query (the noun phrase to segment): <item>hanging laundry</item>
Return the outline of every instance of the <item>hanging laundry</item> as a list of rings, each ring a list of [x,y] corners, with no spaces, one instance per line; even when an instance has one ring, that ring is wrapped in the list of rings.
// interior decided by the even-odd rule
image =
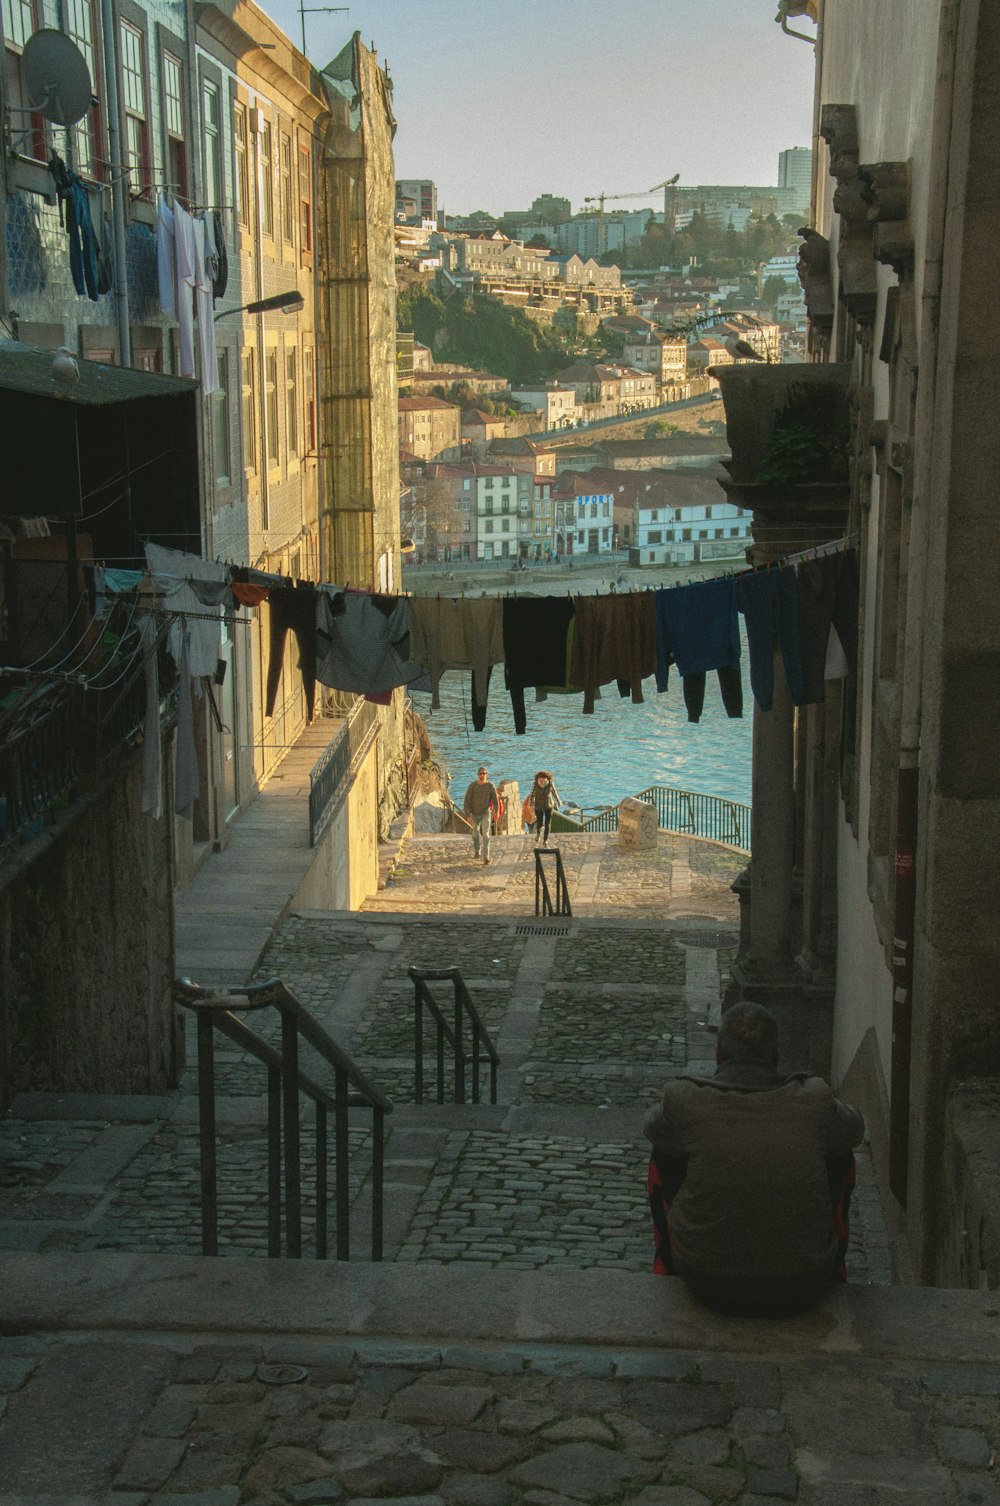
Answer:
[[[299,582],[294,584],[289,580],[279,589],[271,589],[269,596],[269,657],[266,689],[265,714],[270,717],[274,712],[278,687],[282,676],[285,643],[289,630],[294,634],[299,650],[298,667],[302,677],[308,720],[313,720],[317,671],[317,610],[321,594],[312,583]]]
[[[581,596],[576,598],[570,679],[584,688],[583,714],[593,714],[596,690],[616,680],[636,705],[643,703],[642,680],[655,673],[657,667],[655,610],[652,592],[604,596]]]
[[[231,588],[235,602],[239,605],[250,607],[257,607],[268,599],[271,587],[263,585],[233,581]]]
[[[196,279],[196,252],[194,222],[180,203],[175,201],[173,209],[174,233],[174,256],[176,315],[178,325],[179,375],[193,379],[197,375],[195,366],[193,302]]]
[[[838,553],[799,562],[797,568],[798,604],[804,683],[804,700],[806,704],[822,703],[825,698],[825,679],[842,677],[827,673],[828,650],[832,640],[831,627],[839,641],[848,671],[853,671],[857,656],[857,631],[859,592],[857,551],[850,549]]]
[[[97,301],[101,292],[98,259],[98,242],[93,223],[87,189],[76,173],[71,171],[68,175],[69,191],[66,200],[66,227],[70,242],[70,264],[72,278],[77,294],[85,294],[93,301]]]
[[[157,229],[156,238],[158,293],[160,309],[169,317],[176,317],[176,275],[174,221],[173,213],[165,196],[161,193],[157,199]]]
[[[803,705],[805,696],[801,649],[796,572],[791,566],[759,570],[736,577],[737,602],[745,620],[750,661],[750,681],[754,696],[762,710],[771,710],[773,702],[774,656],[776,644],[780,647],[788,689],[794,704]]]
[[[740,665],[726,667],[720,667],[717,672],[720,694],[727,716],[731,719],[742,718],[744,705],[742,676]],[[706,672],[682,677],[682,690],[689,723],[698,723],[703,712],[706,687]]]
[[[178,615],[168,637],[168,645],[176,663],[180,664],[182,645],[188,641],[190,673],[195,677],[215,676],[221,654],[221,617],[202,603],[191,583],[192,579],[202,582],[229,583],[228,566],[150,542],[145,546],[146,559],[165,609]]]
[[[510,696],[516,733],[523,736],[526,731],[524,688],[538,686],[561,686],[567,682],[567,640],[570,624],[574,617],[574,603],[570,598],[542,597],[516,597],[503,600],[502,608],[505,680]]]
[[[403,596],[379,596],[324,584],[318,588],[316,619],[317,647],[317,678],[331,689],[373,696],[413,682],[424,674],[423,666],[410,661],[410,598]]]
[[[490,668],[504,658],[502,605],[498,598],[465,599],[420,597],[410,601],[411,640],[410,655],[412,661],[426,668],[429,675],[433,710],[440,707],[439,691],[441,674],[449,670],[471,670],[473,678],[473,705],[475,709],[486,711]]]
[[[228,258],[222,214],[216,209],[212,214],[212,223],[214,254],[212,265],[213,292],[213,301],[217,301],[224,296],[228,283]]]
[[[655,602],[657,642],[657,685],[659,690],[666,689],[668,665],[673,661],[682,677],[739,665],[741,650],[735,581],[730,577],[655,591]]]
[[[199,216],[193,221],[195,252],[195,299],[197,314],[201,371],[202,395],[206,396],[218,390],[217,352],[212,293],[213,285],[210,257],[214,257],[214,246],[210,221],[204,216]]]

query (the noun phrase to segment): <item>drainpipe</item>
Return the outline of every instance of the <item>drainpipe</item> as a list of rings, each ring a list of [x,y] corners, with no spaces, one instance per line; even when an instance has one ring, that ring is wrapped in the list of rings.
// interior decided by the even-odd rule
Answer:
[[[933,424],[937,395],[938,336],[954,107],[954,73],[960,0],[945,0],[941,14],[929,179],[929,203],[920,330],[919,382],[916,406],[913,493],[910,528],[907,610],[908,653],[904,656],[897,794],[895,882],[889,1177],[891,1191],[904,1209],[907,1205],[912,1044],[912,997],[918,834],[918,806],[926,573],[928,538],[928,503],[933,483]]]
[[[101,11],[104,53],[105,92],[107,109],[108,145],[111,179],[112,223],[114,246],[114,293],[118,328],[120,364],[130,368],[132,359],[125,234],[125,158],[120,123],[118,84],[118,39],[114,0],[101,0]]]

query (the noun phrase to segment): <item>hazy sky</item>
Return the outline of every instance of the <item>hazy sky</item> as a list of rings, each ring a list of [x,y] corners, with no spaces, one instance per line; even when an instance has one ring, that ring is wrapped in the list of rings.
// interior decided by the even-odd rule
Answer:
[[[680,173],[680,183],[776,183],[778,151],[810,144],[814,48],[784,35],[774,21],[776,0],[354,0],[347,13],[306,15],[307,54],[321,67],[357,29],[390,68],[398,126],[395,147],[397,177],[434,179],[441,207],[453,213],[524,208],[541,192],[567,196],[578,211],[585,195],[632,193]],[[294,41],[301,43],[301,24],[297,0],[259,0]],[[621,200],[621,209],[663,203],[660,195]],[[814,35],[812,23],[800,19],[794,29]]]

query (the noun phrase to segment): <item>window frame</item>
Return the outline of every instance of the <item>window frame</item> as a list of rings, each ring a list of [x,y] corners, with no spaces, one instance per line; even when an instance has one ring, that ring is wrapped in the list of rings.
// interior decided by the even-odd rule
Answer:
[[[188,140],[186,69],[183,57],[166,46],[161,45],[161,110],[164,146],[164,163],[170,184],[183,199],[189,198],[190,166]],[[171,105],[175,105],[179,119],[176,127],[171,124]],[[174,95],[169,84],[171,73],[175,73],[178,92]]]
[[[150,94],[148,64],[148,37],[142,27],[128,16],[120,13],[118,20],[119,62],[122,101],[125,172],[129,178],[135,173],[139,180],[138,184],[130,185],[130,196],[135,199],[148,196],[151,155],[149,122],[150,108]],[[125,38],[133,39],[138,53],[138,67],[133,67],[126,62]],[[141,111],[129,102],[129,80],[136,80],[141,98]],[[133,167],[134,148],[132,130],[137,131],[138,165]]]
[[[258,178],[258,209],[262,237],[271,241],[275,240],[274,145],[274,132],[272,122],[264,118],[257,136]]]
[[[278,137],[278,206],[282,240],[285,247],[294,252],[295,218],[295,211],[292,180],[292,138],[290,133],[279,130]]]
[[[248,344],[240,351],[241,417],[242,460],[245,476],[254,476],[258,473],[260,456],[259,451],[256,347]]]
[[[254,201],[252,193],[251,142],[249,107],[244,101],[234,97],[232,101],[232,123],[234,194],[234,212],[237,231],[251,236],[254,229]]]
[[[311,148],[300,141],[298,145],[298,159],[297,188],[299,200],[299,254],[303,261],[311,260],[313,252],[314,226],[313,211],[313,168]]]

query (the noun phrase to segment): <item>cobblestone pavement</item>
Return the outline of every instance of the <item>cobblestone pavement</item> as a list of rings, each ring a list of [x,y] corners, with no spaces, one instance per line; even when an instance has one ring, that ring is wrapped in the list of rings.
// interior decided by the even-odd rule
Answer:
[[[399,1261],[474,1262],[487,1266],[649,1269],[650,1249],[644,1189],[647,1147],[640,1134],[641,1115],[672,1073],[711,1070],[722,970],[735,933],[723,925],[699,929],[693,921],[525,925],[510,917],[351,917],[302,914],[287,919],[264,959],[260,976],[279,975],[321,1024],[395,1101],[387,1122],[385,1254]],[[136,1122],[124,1100],[96,1116],[63,1122],[60,1103],[48,1097],[0,1122],[0,1248],[194,1254],[200,1249],[199,1157],[195,1072],[192,1064],[180,1089]],[[428,968],[459,964],[501,1058],[497,1106],[490,1105],[485,1073],[480,1105],[415,1104],[411,962]],[[220,1246],[228,1254],[267,1254],[265,1071],[259,1063],[227,1040],[218,1041]],[[871,1165],[861,1156],[849,1272],[855,1281],[884,1283],[890,1280],[889,1251]],[[363,1253],[370,1226],[371,1119],[359,1110],[352,1114],[349,1188],[355,1253]],[[312,1246],[315,1210],[313,1136],[303,1134],[303,1217],[306,1249]],[[327,1069],[305,1045],[302,1068],[321,1080]],[[277,1040],[277,1021],[253,1016],[261,1035]],[[433,1051],[425,1061],[427,1095],[435,1098]],[[446,985],[434,985],[443,1005],[451,998]]]
[[[661,830],[655,850],[635,851],[620,846],[616,833],[556,834],[543,864],[551,887],[555,873],[554,848],[561,854],[574,916],[610,919],[675,919],[694,914],[701,920],[737,923],[737,904],[729,886],[747,863],[745,853]],[[493,840],[489,867],[474,859],[471,842],[467,837],[422,835],[409,838],[403,845],[387,887],[364,903],[365,912],[382,911],[533,914],[535,901],[535,847],[532,837],[504,835]]]
[[[676,1350],[594,1349],[531,1344],[420,1346],[384,1342],[334,1343],[313,1339],[202,1341],[99,1334],[5,1339],[0,1347],[0,1413],[7,1422],[0,1506],[301,1506],[576,1506],[597,1501],[619,1506],[785,1506],[956,1506],[1000,1500],[992,1464],[1000,1367],[844,1356],[763,1356]],[[51,1444],[51,1427],[60,1403],[63,1414],[92,1423]]]

